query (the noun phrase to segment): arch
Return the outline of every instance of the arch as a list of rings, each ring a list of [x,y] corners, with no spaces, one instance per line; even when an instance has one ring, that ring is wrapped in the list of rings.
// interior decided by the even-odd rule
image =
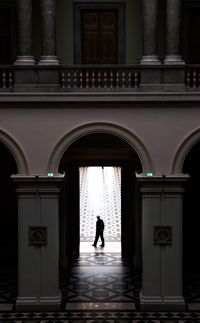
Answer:
[[[200,139],[200,129],[197,129],[188,136],[187,136],[179,147],[176,153],[172,163],[172,174],[177,174],[182,173],[183,165],[186,157],[190,150]]]
[[[29,168],[27,160],[23,151],[16,141],[7,133],[4,130],[0,129],[0,143],[1,143],[7,147],[8,149],[12,154],[15,160],[17,166],[18,172],[18,174],[29,174]]]
[[[129,131],[119,126],[113,124],[107,123],[93,123],[91,124],[86,124],[79,127],[73,130],[66,135],[60,139],[53,150],[50,155],[47,172],[58,173],[59,164],[63,154],[70,145],[77,140],[87,135],[97,133],[111,134],[116,136],[122,139],[128,143],[137,153],[142,165],[143,172],[154,171],[152,161],[148,152],[146,148],[137,136],[136,136]]]

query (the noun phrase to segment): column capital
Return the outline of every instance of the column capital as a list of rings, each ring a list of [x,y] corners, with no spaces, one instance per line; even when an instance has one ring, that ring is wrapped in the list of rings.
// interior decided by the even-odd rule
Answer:
[[[51,177],[50,177],[43,175],[32,175],[28,176],[24,175],[12,175],[11,178],[14,182],[16,186],[16,191],[19,197],[22,196],[27,196],[39,194],[40,195],[50,196],[54,195],[56,196],[58,195],[60,191],[60,187],[63,181],[64,177],[64,175],[58,174]]]
[[[189,180],[189,175],[185,174],[174,175],[170,175],[164,176],[166,175],[156,176],[150,176],[150,177],[144,174],[136,174],[136,178],[140,186],[140,189],[142,193],[147,194],[156,194],[156,193],[160,195],[162,193],[177,194],[181,194],[185,191],[184,187],[185,183]]]

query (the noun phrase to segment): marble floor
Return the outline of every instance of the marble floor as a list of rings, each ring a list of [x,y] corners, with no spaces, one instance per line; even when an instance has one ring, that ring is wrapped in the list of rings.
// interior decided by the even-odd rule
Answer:
[[[69,279],[65,283],[61,285],[62,287],[63,302],[67,304],[67,309],[79,309],[86,308],[97,309],[106,307],[108,309],[118,309],[118,307],[135,310],[138,305],[139,297],[139,292],[141,287],[140,274],[125,261],[121,259],[121,254],[114,253],[108,253],[97,251],[98,252],[82,253],[79,258],[74,262]]]
[[[141,277],[140,272],[135,269],[127,261],[122,259],[120,253],[105,252],[101,249],[87,253],[81,253],[80,257],[74,260],[72,268],[71,274],[62,273],[60,285],[62,293],[62,306],[61,311],[35,312],[16,312],[14,303],[17,295],[16,276],[12,270],[1,270],[0,275],[0,323],[94,323],[185,323],[200,322],[200,272],[195,271],[187,272],[185,278],[184,291],[187,303],[187,307],[185,312],[145,312],[140,310],[139,301],[139,293],[141,286]]]

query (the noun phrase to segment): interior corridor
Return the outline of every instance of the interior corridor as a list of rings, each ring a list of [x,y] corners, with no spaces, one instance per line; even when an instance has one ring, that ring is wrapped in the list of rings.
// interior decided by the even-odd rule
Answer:
[[[80,246],[81,250],[87,251],[91,251],[91,244],[94,240],[97,216],[99,216],[103,219],[105,227],[104,234],[104,239],[105,237],[107,252],[110,245],[109,251],[112,251],[112,248],[118,246],[118,252],[120,252],[121,244],[121,167],[103,167],[79,167],[80,185]],[[87,245],[89,249],[85,249]]]

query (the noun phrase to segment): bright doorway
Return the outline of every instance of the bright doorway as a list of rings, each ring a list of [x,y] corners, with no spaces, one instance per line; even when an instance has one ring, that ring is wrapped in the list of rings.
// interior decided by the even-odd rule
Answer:
[[[114,252],[121,253],[121,167],[101,166],[92,166],[88,167],[79,167],[80,199],[80,253],[96,251],[94,252]],[[105,246],[102,250],[99,246],[96,248],[92,247],[94,240],[96,228],[96,221],[98,214],[103,219],[105,226],[104,234],[105,242]],[[101,241],[98,241],[98,246],[100,245]]]

